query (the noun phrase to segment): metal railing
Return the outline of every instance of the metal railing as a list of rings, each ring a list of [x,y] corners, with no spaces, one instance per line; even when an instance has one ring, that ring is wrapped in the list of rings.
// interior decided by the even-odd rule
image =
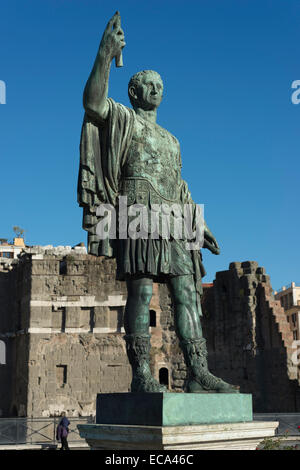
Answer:
[[[279,426],[277,430],[277,435],[283,435],[296,436],[300,438],[300,433],[298,427],[300,424],[300,413],[289,413],[253,413],[253,421],[279,421]]]
[[[0,445],[37,444],[53,446],[58,444],[56,437],[56,429],[62,417],[55,417],[51,418],[0,418]],[[88,417],[80,417],[68,418],[70,422],[68,440],[71,443],[75,443],[86,442],[80,436],[77,428],[77,424],[95,423],[95,419],[90,416]]]

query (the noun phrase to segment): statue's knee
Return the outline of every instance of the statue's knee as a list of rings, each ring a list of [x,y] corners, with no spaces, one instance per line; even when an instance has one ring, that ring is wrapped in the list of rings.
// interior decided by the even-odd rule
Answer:
[[[174,300],[175,304],[182,306],[188,306],[192,304],[195,300],[196,299],[195,290],[194,286],[189,285],[185,285],[179,290],[174,293]]]
[[[139,286],[134,289],[132,289],[131,294],[136,300],[138,302],[145,305],[149,305],[150,302],[152,297],[152,286],[148,285],[141,285],[143,286]]]
[[[148,305],[150,303],[152,296],[152,286],[144,286],[140,293],[141,300],[143,303]]]

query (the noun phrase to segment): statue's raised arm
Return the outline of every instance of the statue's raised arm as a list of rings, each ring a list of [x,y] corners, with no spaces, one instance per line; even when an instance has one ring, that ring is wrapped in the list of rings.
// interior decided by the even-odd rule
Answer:
[[[120,67],[121,63],[120,59],[123,47],[125,46],[124,33],[121,27],[121,20],[119,12],[116,12],[114,16],[109,21],[102,37],[94,65],[84,90],[83,99],[83,105],[88,115],[98,121],[102,121],[106,119],[108,114],[107,93],[108,95],[108,83],[111,64],[114,57],[116,58],[116,65]]]

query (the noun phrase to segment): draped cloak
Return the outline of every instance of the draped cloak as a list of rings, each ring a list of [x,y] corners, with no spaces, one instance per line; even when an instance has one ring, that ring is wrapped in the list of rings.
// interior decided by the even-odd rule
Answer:
[[[97,123],[89,116],[85,114],[82,127],[80,146],[80,162],[77,193],[79,205],[83,208],[83,229],[88,232],[88,253],[97,256],[104,256],[114,258],[120,259],[120,248],[118,251],[118,240],[109,238],[99,239],[96,233],[96,228],[100,218],[96,215],[97,207],[101,204],[110,204],[115,208],[118,204],[118,198],[122,181],[122,169],[126,161],[126,157],[131,143],[136,115],[133,110],[122,105],[109,98],[108,102],[109,108],[108,116],[105,122]],[[202,287],[201,279],[205,274],[200,250],[192,250],[182,256],[182,263],[187,255],[192,261],[192,273],[194,277],[197,296],[197,302],[199,306]],[[179,191],[180,203],[196,206],[191,197],[185,181],[181,180]],[[151,249],[162,249],[167,242],[163,240],[147,240],[148,246],[152,244]],[[138,249],[139,245],[129,240],[131,249]],[[150,257],[150,267],[146,273],[151,275],[151,256]],[[127,274],[132,274],[130,267],[126,267]],[[179,256],[176,262],[179,267],[181,261]],[[172,275],[172,272],[162,272],[166,275]],[[117,269],[117,278],[122,279]],[[158,280],[163,282],[167,279],[161,278]],[[146,260],[149,266],[149,259]],[[152,265],[156,263],[152,260]],[[157,259],[162,258],[158,255]]]

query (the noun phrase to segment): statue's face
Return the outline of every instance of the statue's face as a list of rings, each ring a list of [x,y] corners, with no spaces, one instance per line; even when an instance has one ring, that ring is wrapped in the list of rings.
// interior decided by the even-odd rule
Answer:
[[[138,84],[131,88],[130,92],[134,98],[138,106],[145,110],[151,110],[157,108],[160,104],[162,100],[163,89],[163,85],[162,81],[158,75],[151,73],[145,73]]]

